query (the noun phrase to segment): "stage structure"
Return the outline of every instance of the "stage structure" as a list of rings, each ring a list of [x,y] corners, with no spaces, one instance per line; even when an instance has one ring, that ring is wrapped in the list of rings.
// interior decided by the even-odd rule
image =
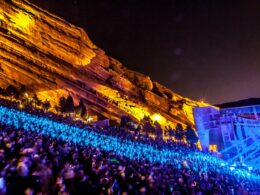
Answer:
[[[256,167],[260,167],[260,105],[250,105],[250,106],[219,108],[210,107],[196,108],[193,109],[195,123],[203,150],[213,150],[220,152],[224,158],[231,162],[240,162],[244,163],[249,166]]]

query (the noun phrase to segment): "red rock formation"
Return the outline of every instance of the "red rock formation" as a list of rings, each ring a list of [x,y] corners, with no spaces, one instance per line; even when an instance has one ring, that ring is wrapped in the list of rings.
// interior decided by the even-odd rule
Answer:
[[[40,98],[45,99],[49,99],[54,104],[58,102],[58,98],[64,95],[70,94],[76,99],[82,98],[91,110],[111,119],[119,120],[122,115],[128,115],[137,120],[142,119],[145,115],[149,115],[152,119],[156,120],[163,125],[174,125],[178,122],[184,124],[193,124],[192,108],[196,106],[206,105],[181,96],[173,92],[169,89],[150,79],[150,77],[123,67],[120,62],[106,55],[104,51],[93,44],[83,29],[75,26],[39,8],[25,0],[0,0],[0,87],[5,87],[11,84],[17,86],[24,85],[32,91],[37,93]]]

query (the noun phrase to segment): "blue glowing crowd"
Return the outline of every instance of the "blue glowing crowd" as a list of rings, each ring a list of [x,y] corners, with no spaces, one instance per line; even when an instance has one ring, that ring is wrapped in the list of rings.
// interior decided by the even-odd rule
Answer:
[[[123,194],[235,194],[259,194],[260,184],[260,173],[256,170],[249,170],[245,168],[234,168],[224,161],[213,156],[174,142],[167,143],[161,140],[152,140],[144,136],[137,134],[132,135],[112,127],[104,130],[85,126],[79,123],[74,123],[69,119],[36,111],[31,108],[31,113],[17,110],[14,104],[0,100],[0,195],[5,194]]]

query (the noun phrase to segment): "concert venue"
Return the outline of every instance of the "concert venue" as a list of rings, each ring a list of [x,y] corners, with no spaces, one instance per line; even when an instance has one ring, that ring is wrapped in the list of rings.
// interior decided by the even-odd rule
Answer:
[[[62,195],[99,194],[167,194],[180,195],[184,194],[199,195],[209,194],[256,195],[260,194],[260,105],[259,64],[260,38],[257,26],[260,21],[258,1],[191,0],[153,1],[133,1],[101,0],[95,1],[73,0],[0,0],[0,195],[25,195],[56,194]]]

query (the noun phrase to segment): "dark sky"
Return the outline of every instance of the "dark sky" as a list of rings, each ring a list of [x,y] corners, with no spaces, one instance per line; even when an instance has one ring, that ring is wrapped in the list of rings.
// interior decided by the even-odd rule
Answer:
[[[213,104],[253,97],[260,97],[260,0],[174,0],[170,1],[158,0],[131,0],[29,0],[75,24],[84,28],[94,43],[105,50],[107,54],[117,59],[129,68],[149,75],[153,79],[165,85],[181,95],[196,99],[203,99]]]

